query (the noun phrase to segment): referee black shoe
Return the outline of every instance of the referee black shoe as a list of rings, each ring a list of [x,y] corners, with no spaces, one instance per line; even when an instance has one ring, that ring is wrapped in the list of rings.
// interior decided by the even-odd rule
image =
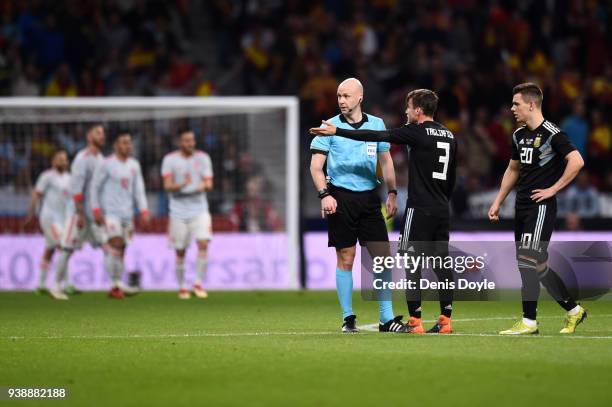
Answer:
[[[402,322],[402,317],[400,314],[393,319],[385,323],[386,324],[379,323],[379,332],[407,333],[407,328]]]
[[[344,322],[342,325],[342,332],[345,333],[356,333],[360,332],[356,325],[356,316],[354,315],[350,315],[344,318]]]

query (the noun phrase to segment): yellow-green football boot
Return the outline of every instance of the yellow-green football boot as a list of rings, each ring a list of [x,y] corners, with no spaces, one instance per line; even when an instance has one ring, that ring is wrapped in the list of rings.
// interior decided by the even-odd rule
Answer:
[[[528,325],[524,323],[522,319],[521,319],[511,328],[507,330],[500,331],[499,334],[502,335],[526,335],[539,334],[537,323],[533,327]]]
[[[581,306],[579,306],[579,311],[576,315],[571,315],[567,314],[565,321],[565,327],[559,333],[566,334],[570,334],[575,332],[577,326],[585,320],[587,316],[587,311]]]

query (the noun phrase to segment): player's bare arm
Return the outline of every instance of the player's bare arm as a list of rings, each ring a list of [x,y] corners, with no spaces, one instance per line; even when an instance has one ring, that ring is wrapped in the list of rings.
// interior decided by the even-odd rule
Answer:
[[[386,207],[387,213],[388,218],[392,218],[396,214],[397,210],[397,202],[396,181],[393,163],[391,155],[389,152],[383,152],[378,154],[378,158],[380,162],[383,176],[386,184],[388,193],[386,203]]]
[[[37,189],[33,189],[31,194],[31,198],[28,206],[27,215],[23,223],[23,227],[29,226],[35,218],[35,214],[36,208],[39,202],[42,195]]]
[[[103,213],[101,209],[97,208],[97,209],[93,211],[93,215],[94,221],[98,226],[100,226],[104,225],[105,221]]]
[[[138,204],[139,214],[139,220],[142,227],[147,231],[150,221],[150,215],[147,204],[146,197],[145,184],[141,169],[139,164],[136,182],[135,194],[134,198]]]
[[[490,221],[499,221],[499,211],[502,204],[507,196],[517,183],[519,175],[520,164],[518,160],[510,160],[507,168],[503,176],[499,192],[489,210],[488,215]]]
[[[584,164],[584,160],[578,151],[574,150],[566,155],[564,158],[566,162],[566,166],[564,172],[557,182],[550,187],[545,189],[534,189],[532,192],[531,199],[537,203],[555,196],[558,192],[564,188],[577,176]]]
[[[105,181],[106,177],[106,163],[101,163],[103,164],[98,165],[94,173],[90,187],[90,189],[88,192],[93,205],[92,212],[93,218],[95,223],[99,226],[105,225],[105,219],[104,214],[101,208],[101,203],[100,190]]]
[[[84,206],[82,200],[77,200],[76,202],[75,200],[75,205],[77,217],[77,227],[79,228],[83,228],[85,224],[85,215]]]
[[[185,177],[185,178],[184,182],[180,183],[175,183],[173,180],[172,174],[169,174],[163,177],[163,186],[165,191],[170,192],[175,192],[179,191],[186,186],[191,182],[191,180],[189,176]]]
[[[310,170],[313,181],[317,191],[325,190],[327,186],[325,175],[323,169],[327,157],[323,154],[316,153],[312,154]],[[328,195],[321,198],[321,214],[322,218],[336,213],[337,203],[334,197]]]
[[[213,178],[211,177],[203,177],[198,186],[197,191],[198,193],[212,191],[213,189]]]

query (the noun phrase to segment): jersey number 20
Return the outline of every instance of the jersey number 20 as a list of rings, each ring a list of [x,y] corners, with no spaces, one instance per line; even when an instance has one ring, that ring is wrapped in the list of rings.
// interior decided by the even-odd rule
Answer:
[[[447,173],[449,161],[450,145],[446,142],[437,142],[437,148],[444,150],[444,154],[439,157],[439,162],[443,164],[443,168],[442,172],[432,172],[432,176],[434,179],[445,180],[447,179]]]
[[[523,147],[520,154],[520,159],[521,163],[526,164],[532,164],[533,148]]]

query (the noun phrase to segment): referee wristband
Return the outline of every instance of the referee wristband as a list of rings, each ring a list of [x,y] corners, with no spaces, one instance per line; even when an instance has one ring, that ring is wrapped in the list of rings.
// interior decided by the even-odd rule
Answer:
[[[388,195],[393,193],[394,194],[397,196],[398,193],[396,189],[392,189],[388,191]]]
[[[319,199],[322,199],[326,197],[331,195],[327,189],[325,188],[318,191],[318,195]]]

